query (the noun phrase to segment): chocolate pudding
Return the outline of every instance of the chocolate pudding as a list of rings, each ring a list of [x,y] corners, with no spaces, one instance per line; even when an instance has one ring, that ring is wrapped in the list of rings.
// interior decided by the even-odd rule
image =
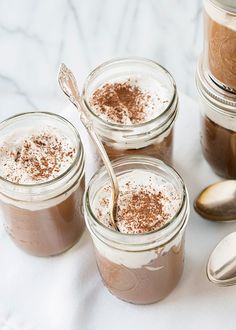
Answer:
[[[223,127],[219,125],[205,116],[201,120],[202,124],[201,131],[201,140],[202,148],[204,156],[211,166],[215,172],[219,175],[229,179],[236,179],[236,132],[229,129]]]
[[[108,182],[103,185],[95,180],[92,184],[96,185],[98,190],[90,192],[92,200],[91,208],[96,221],[101,227],[94,226],[88,212],[88,205],[86,205],[86,221],[93,239],[95,249],[98,268],[104,283],[111,293],[123,300],[136,304],[148,304],[156,302],[167,296],[176,286],[181,276],[183,270],[184,250],[184,230],[188,216],[188,203],[183,195],[182,187],[175,183],[162,172],[166,170],[174,171],[162,162],[148,157],[126,157],[114,163],[124,166],[124,172],[118,174],[120,192],[118,200],[116,223],[119,231],[114,231],[110,222],[109,207],[111,195],[111,188]],[[142,162],[144,168],[127,168],[132,161]],[[147,169],[151,162],[160,166],[160,173],[153,168]],[[98,174],[100,182],[102,176]]]
[[[172,163],[173,127],[176,118],[178,101],[175,84],[170,74],[163,68],[156,63],[143,59],[122,59],[112,61],[104,64],[93,71],[86,82],[83,94],[85,104],[91,117],[95,129],[100,137],[111,160],[112,159],[131,154],[138,155],[147,155],[162,159],[168,163]]]
[[[104,284],[112,294],[127,302],[138,304],[150,304],[161,300],[165,297],[175,288],[181,277],[183,271],[184,261],[184,239],[182,239],[179,246],[171,249],[165,254],[156,255],[156,259],[153,260],[148,264],[139,268],[130,268],[123,265],[114,263],[105,258],[96,250],[96,255],[97,265]]]
[[[4,225],[5,229],[16,245],[25,251],[33,255],[40,256],[47,256],[59,254],[73,246],[78,240],[84,229],[84,223],[82,209],[82,200],[84,189],[84,177],[78,187],[71,195],[62,202],[54,206],[40,210],[28,210],[1,202],[0,203],[6,221]]]
[[[206,53],[211,76],[213,80],[223,88],[236,92],[236,4],[234,4],[235,8],[235,12],[229,12],[219,7],[208,0],[209,1],[205,1],[205,18],[206,40],[205,44],[206,48]]]
[[[84,188],[84,169],[83,149],[77,133],[71,124],[59,116],[46,113],[30,113],[16,116],[2,123],[0,127],[1,132],[0,145],[0,204],[4,217],[4,225],[7,232],[16,244],[25,251],[35,256],[47,256],[61,253],[77,242],[84,229],[84,221],[82,211],[82,199]]]

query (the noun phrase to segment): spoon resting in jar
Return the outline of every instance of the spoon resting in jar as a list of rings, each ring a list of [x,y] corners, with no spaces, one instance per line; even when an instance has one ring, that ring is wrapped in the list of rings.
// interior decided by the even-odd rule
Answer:
[[[219,243],[215,248],[209,258],[207,266],[207,275],[209,280],[219,286],[231,286],[236,284],[236,232],[233,232],[222,239]]]
[[[211,185],[204,189],[199,195],[195,201],[194,206],[196,211],[203,217],[209,220],[218,221],[232,221],[236,220],[236,180],[226,180]]]
[[[96,146],[106,168],[110,178],[111,182],[111,188],[112,196],[110,206],[110,215],[112,227],[117,231],[119,231],[116,222],[117,201],[119,194],[119,190],[118,181],[112,166],[105,149],[103,145],[98,136],[94,130],[92,123],[87,116],[79,91],[75,77],[71,71],[66,65],[62,63],[59,68],[58,81],[60,86],[62,90],[66,95],[69,99],[72,104],[76,107],[80,114],[80,119],[83,124],[87,130],[91,138]]]

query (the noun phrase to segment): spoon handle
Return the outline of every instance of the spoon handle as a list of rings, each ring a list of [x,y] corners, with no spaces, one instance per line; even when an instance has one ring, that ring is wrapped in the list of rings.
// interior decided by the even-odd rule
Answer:
[[[85,112],[83,103],[82,103],[78,87],[74,76],[70,69],[64,64],[61,64],[59,71],[58,78],[59,84],[62,90],[79,111],[81,121],[86,128],[90,136],[94,142],[97,148],[105,166],[109,175],[111,181],[112,189],[111,188],[112,193],[112,197],[110,206],[111,206],[110,212],[111,220],[113,226],[115,230],[118,230],[115,219],[116,219],[117,204],[117,200],[119,195],[119,190],[118,181],[110,161],[105,149],[100,139],[96,133],[93,127],[92,123],[87,116],[86,112]]]

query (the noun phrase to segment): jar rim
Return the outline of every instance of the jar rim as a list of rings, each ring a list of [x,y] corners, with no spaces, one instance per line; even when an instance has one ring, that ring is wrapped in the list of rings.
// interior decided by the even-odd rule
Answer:
[[[62,122],[66,124],[74,133],[77,138],[78,142],[78,149],[76,150],[76,154],[74,159],[70,166],[57,177],[47,181],[39,183],[33,184],[24,184],[13,182],[5,178],[0,175],[0,181],[10,186],[25,189],[35,188],[34,189],[47,187],[57,182],[71,172],[74,166],[83,159],[84,155],[84,151],[79,133],[72,123],[71,123],[65,118],[58,114],[50,112],[44,111],[33,111],[27,112],[19,113],[8,118],[0,122],[0,131],[18,119],[25,118],[32,116],[41,116],[39,115],[45,116],[49,118],[53,118]]]
[[[88,184],[84,196],[84,208],[85,210],[93,220],[93,221],[99,228],[113,236],[113,241],[119,241],[119,238],[130,239],[135,241],[141,238],[148,238],[153,239],[157,233],[163,233],[170,228],[170,226],[174,224],[180,215],[186,205],[188,206],[188,193],[185,185],[183,180],[175,169],[162,161],[156,158],[148,156],[140,156],[133,155],[121,157],[112,161],[113,167],[115,171],[117,165],[118,166],[126,162],[131,164],[138,163],[140,164],[140,160],[147,165],[149,164],[154,165],[161,166],[165,169],[167,173],[173,175],[178,182],[181,189],[182,199],[179,207],[174,216],[163,226],[155,230],[145,233],[139,233],[135,234],[123,233],[116,231],[106,226],[97,219],[94,213],[90,204],[90,200],[89,195],[91,187],[99,176],[105,173],[106,170],[104,166],[95,173]]]
[[[228,12],[231,13],[236,14],[236,4],[234,0],[209,0],[212,4],[213,5],[218,8]]]
[[[92,71],[87,77],[84,83],[82,94],[82,99],[84,104],[86,108],[95,120],[96,120],[100,123],[112,129],[119,129],[120,131],[124,131],[133,130],[133,129],[147,126],[155,122],[156,120],[161,119],[165,116],[175,103],[177,96],[177,89],[176,84],[174,79],[168,70],[158,63],[156,61],[142,57],[126,57],[122,58],[114,58],[101,64],[94,69]],[[109,66],[121,63],[135,62],[146,65],[155,66],[162,70],[168,77],[172,85],[173,89],[172,98],[163,112],[150,120],[143,123],[137,124],[127,125],[116,123],[109,122],[103,119],[94,113],[91,108],[86,97],[86,93],[89,85],[93,78],[100,74],[104,69],[109,68]]]
[[[211,78],[209,74],[209,70],[204,60],[202,55],[199,60],[198,63],[195,77],[196,85],[199,94],[217,109],[217,111],[223,113],[227,115],[236,115],[236,94],[232,92],[226,90],[217,85]]]

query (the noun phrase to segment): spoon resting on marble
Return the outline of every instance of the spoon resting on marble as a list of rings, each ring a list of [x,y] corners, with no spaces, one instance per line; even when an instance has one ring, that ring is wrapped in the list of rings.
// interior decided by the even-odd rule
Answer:
[[[104,147],[98,136],[94,130],[92,123],[87,116],[87,114],[82,101],[81,98],[75,77],[71,71],[66,65],[62,63],[59,68],[58,81],[61,88],[72,104],[76,107],[80,114],[80,119],[83,124],[87,130],[91,138],[96,146],[99,153],[102,159],[108,173],[111,181],[112,194],[110,212],[111,223],[114,230],[119,231],[116,223],[117,203],[118,198],[119,194],[119,190],[118,181],[111,163]]]
[[[236,284],[236,232],[233,232],[221,240],[212,252],[208,261],[207,268],[207,275],[209,280],[215,284],[219,286],[231,286]]]
[[[204,189],[197,198],[194,205],[196,211],[202,216],[207,219],[219,222],[236,220],[236,180],[226,180],[211,185]],[[233,232],[220,241],[211,254],[208,261],[206,270],[208,279],[219,286],[230,286],[236,284],[236,232]]]
[[[219,221],[232,221],[236,220],[236,180],[226,180],[211,185],[204,189],[199,195],[196,199],[194,205],[196,212],[200,214],[203,217],[209,220],[221,222]]]

